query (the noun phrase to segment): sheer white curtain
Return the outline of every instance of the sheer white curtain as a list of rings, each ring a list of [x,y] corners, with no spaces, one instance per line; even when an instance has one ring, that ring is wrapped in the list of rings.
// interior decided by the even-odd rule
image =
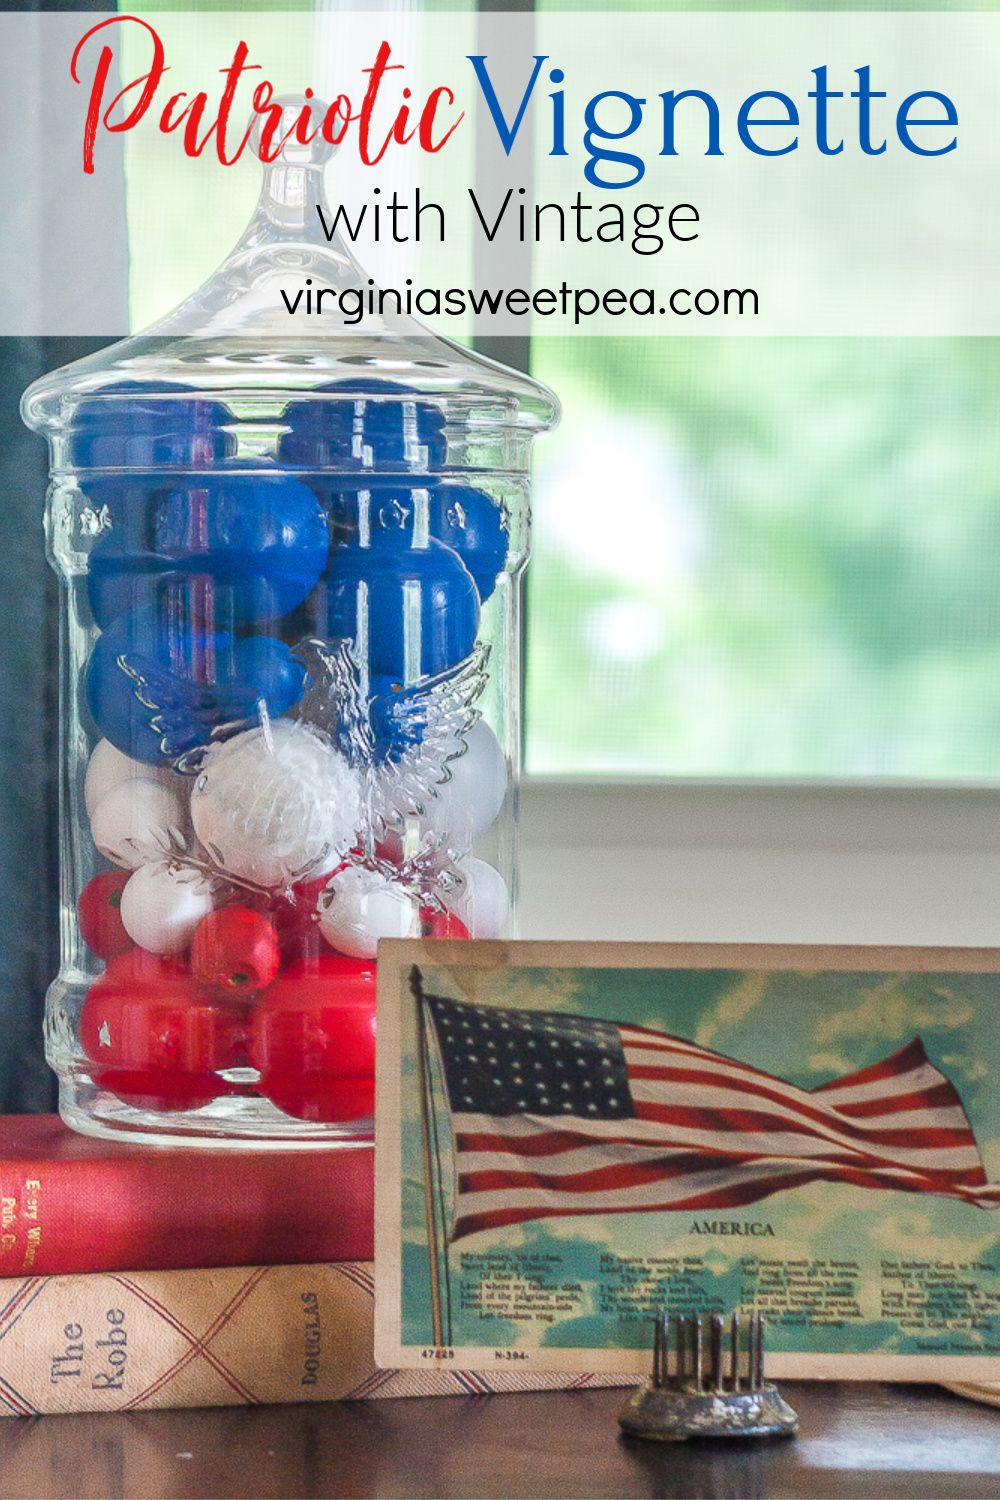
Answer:
[[[11,9],[0,10],[0,96],[4,101],[4,148],[0,158],[0,266],[0,336],[108,336],[127,332],[127,245],[122,135],[99,131],[93,175],[83,172],[83,136],[91,83],[108,32],[90,38],[80,59],[81,84],[73,83],[69,70],[74,48],[90,27],[107,18],[80,4],[76,13]],[[117,68],[113,66],[106,92],[109,100],[118,92]]]

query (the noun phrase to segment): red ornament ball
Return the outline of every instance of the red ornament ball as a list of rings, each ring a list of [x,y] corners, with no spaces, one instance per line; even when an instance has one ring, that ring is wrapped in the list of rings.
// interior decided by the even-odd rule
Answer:
[[[265,988],[277,975],[280,963],[280,949],[278,936],[272,924],[261,914],[245,906],[230,906],[215,910],[202,919],[195,932],[190,953],[191,970],[196,982],[235,995],[246,994]]]
[[[424,938],[467,939],[471,936],[466,925],[455,913],[426,906],[420,909],[420,936]]]
[[[246,1010],[240,1006],[208,1004],[185,964],[135,948],[111,961],[104,974],[91,986],[80,1016],[80,1040],[86,1056],[91,1060],[94,1082],[136,1107],[162,1112],[198,1108],[230,1090],[226,1082],[216,1076],[217,1070],[245,1064]]]
[[[98,874],[85,886],[79,898],[78,913],[81,933],[86,944],[96,956],[106,961],[112,959],[133,947],[133,941],[124,928],[120,914],[121,894],[131,875],[131,870],[116,869]]]
[[[277,932],[286,958],[296,957],[295,948],[298,941],[315,930],[317,926],[317,907],[318,897],[330,879],[329,872],[307,882],[303,882],[289,887],[281,897],[271,900],[266,914]],[[322,944],[317,942],[314,946],[316,952],[322,952]]]
[[[328,953],[292,964],[281,973],[255,1006],[251,1024],[250,1061],[260,1072],[259,1091],[290,1116],[316,1122],[342,1122],[372,1115],[374,1106],[376,964]]]

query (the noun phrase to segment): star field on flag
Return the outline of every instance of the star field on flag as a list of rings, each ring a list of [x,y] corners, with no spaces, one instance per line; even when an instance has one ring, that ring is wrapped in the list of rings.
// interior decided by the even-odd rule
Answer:
[[[633,1113],[623,1047],[616,1025],[570,1014],[503,1010],[428,996],[427,1002],[435,1022],[452,1110],[485,1114],[580,1115],[597,1119],[627,1118]]]

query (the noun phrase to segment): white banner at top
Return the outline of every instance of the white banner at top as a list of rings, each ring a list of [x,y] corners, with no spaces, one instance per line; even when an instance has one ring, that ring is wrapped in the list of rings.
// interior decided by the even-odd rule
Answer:
[[[243,144],[251,118],[267,127],[270,100],[297,91],[309,105],[300,126],[339,143],[327,173],[328,212],[368,273],[353,297],[287,310],[289,336],[348,333],[358,320],[357,300],[383,294],[442,334],[718,336],[903,335],[993,336],[999,333],[1000,129],[1000,14],[963,12],[501,13],[150,13],[128,16],[0,13],[0,44],[7,104],[0,334],[120,333],[153,321],[197,286],[227,254],[253,210],[261,169]]]

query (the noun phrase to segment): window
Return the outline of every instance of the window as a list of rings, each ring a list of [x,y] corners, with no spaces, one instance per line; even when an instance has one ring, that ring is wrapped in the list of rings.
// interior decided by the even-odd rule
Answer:
[[[1000,353],[992,339],[535,338],[530,369],[561,395],[563,427],[535,448],[535,548],[529,590],[526,765],[530,772],[547,776],[977,780],[1000,777],[1000,470],[997,431]],[[126,138],[134,326],[140,326],[199,283],[232,245],[254,199],[256,166],[248,161],[213,177],[214,212],[193,238],[185,208],[185,162],[172,138],[142,139],[137,131]],[[273,72],[309,73],[300,27],[287,27],[277,51],[270,23],[266,50]],[[204,14],[184,29],[188,56],[209,55],[212,38],[230,37],[227,16]],[[349,21],[328,8],[314,18],[324,38]],[[449,274],[470,273],[470,258],[449,247]],[[460,165],[471,179],[477,171],[471,132]],[[455,19],[473,43],[477,18]]]

